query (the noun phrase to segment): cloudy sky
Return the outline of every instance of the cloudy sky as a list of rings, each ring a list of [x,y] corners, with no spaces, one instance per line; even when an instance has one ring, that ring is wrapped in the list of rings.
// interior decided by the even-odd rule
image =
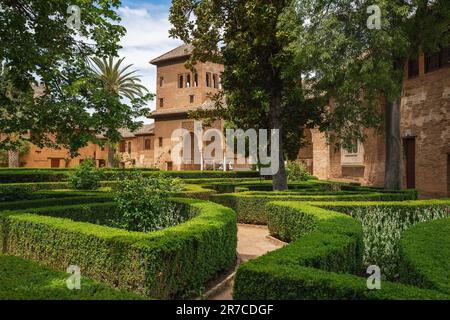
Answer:
[[[119,53],[120,57],[125,57],[124,63],[129,64],[133,64],[135,68],[139,70],[142,77],[143,83],[152,93],[156,93],[156,67],[149,64],[150,60],[168,51],[181,44],[179,40],[169,38],[168,31],[170,27],[168,20],[169,9],[171,0],[122,0],[122,6],[119,10],[119,14],[122,19],[121,23],[127,30],[127,34],[122,38],[121,43],[123,48]],[[149,107],[153,109],[156,107],[154,101],[150,103]],[[151,121],[145,119],[141,119],[147,123]]]

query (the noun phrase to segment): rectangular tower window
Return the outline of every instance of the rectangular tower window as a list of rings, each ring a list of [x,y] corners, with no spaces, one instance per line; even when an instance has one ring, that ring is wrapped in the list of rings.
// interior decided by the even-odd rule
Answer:
[[[194,73],[194,87],[198,87],[198,73]]]
[[[159,137],[159,147],[162,147],[163,145],[163,138],[161,137]]]
[[[190,103],[194,103],[194,95],[190,95]]]
[[[165,99],[161,98],[159,100],[159,106],[160,108],[164,107],[164,100]]]
[[[183,88],[184,84],[184,79],[183,75],[178,75],[178,88]]]
[[[128,142],[128,153],[131,154],[132,150],[132,143],[130,142]]]
[[[162,87],[163,87],[164,83],[164,77],[161,76],[159,79],[159,86]]]
[[[213,74],[213,87],[217,89],[218,87],[218,76],[217,74]]]
[[[191,86],[191,76],[190,74],[186,74],[186,88],[190,88]]]

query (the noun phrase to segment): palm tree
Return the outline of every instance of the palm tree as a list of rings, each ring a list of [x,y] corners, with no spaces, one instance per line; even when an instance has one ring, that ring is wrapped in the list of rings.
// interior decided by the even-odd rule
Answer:
[[[124,67],[120,67],[124,59],[123,57],[114,63],[114,59],[111,55],[108,59],[104,58],[102,59],[95,57],[91,59],[92,63],[92,67],[91,68],[97,77],[102,83],[107,91],[131,99],[138,97],[142,97],[147,90],[141,83],[140,75],[136,75],[137,70],[129,71],[129,70],[133,65],[131,64]]]
[[[122,67],[122,63],[124,58],[114,61],[114,57],[110,56],[111,57],[101,59],[97,57],[91,58],[91,68],[95,75],[101,82],[105,89],[112,94],[116,94],[121,97],[125,97],[131,100],[138,97],[142,97],[148,91],[141,83],[140,76],[136,74],[137,70],[130,71],[132,64]],[[108,154],[108,167],[114,167],[115,143],[109,143]]]
[[[0,86],[3,91],[5,95],[8,99],[15,100],[20,93],[14,86],[14,85],[10,79],[10,70],[7,66],[5,62],[0,62]],[[8,163],[8,167],[12,168],[19,167],[20,163],[20,148],[8,150],[8,157],[7,155]],[[4,135],[9,139],[13,141],[18,140],[19,136],[13,133],[14,134],[10,134]]]

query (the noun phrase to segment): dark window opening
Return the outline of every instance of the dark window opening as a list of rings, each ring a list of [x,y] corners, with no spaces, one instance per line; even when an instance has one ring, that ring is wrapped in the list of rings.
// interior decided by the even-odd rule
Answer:
[[[190,95],[189,99],[190,97],[190,103],[194,103],[194,95]]]
[[[128,142],[128,153],[131,154],[132,150],[132,143],[130,142]]]
[[[126,148],[126,143],[125,141],[121,141],[119,147],[119,152],[124,153]]]
[[[427,73],[440,69],[442,65],[441,64],[441,56],[440,52],[436,52],[438,53],[431,54],[426,56],[425,59],[425,72]]]
[[[162,98],[159,99],[159,104],[160,108],[164,107],[164,99]]]
[[[159,147],[162,147],[163,145],[163,138],[161,137],[159,137]]]
[[[103,159],[99,159],[98,162],[98,166],[101,167],[105,167],[106,165],[106,161]]]
[[[408,78],[412,78],[418,76],[419,74],[419,62],[417,57],[410,59],[408,65]]]
[[[164,83],[164,77],[160,77],[159,80],[159,86],[162,87]]]
[[[198,87],[198,75],[196,72],[194,75],[194,87]]]
[[[218,76],[217,74],[213,74],[213,87],[217,89],[218,87]]]
[[[186,88],[190,88],[191,86],[191,76],[192,75],[188,74],[186,76]]]
[[[183,88],[184,84],[184,79],[183,75],[178,75],[178,88]]]
[[[450,66],[450,47],[449,47],[442,49],[442,65],[445,66]]]
[[[211,73],[206,73],[206,87],[211,87]]]
[[[152,144],[152,140],[150,139],[145,139],[144,142],[144,148],[145,150],[149,150],[153,149]]]

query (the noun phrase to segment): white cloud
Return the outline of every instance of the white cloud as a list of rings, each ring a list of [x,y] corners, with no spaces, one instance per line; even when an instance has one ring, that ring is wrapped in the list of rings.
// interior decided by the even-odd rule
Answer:
[[[122,19],[121,24],[127,29],[127,33],[122,39],[120,43],[123,48],[119,51],[119,55],[125,58],[124,64],[133,64],[142,76],[143,85],[147,87],[151,93],[156,93],[156,67],[148,63],[150,60],[172,49],[181,44],[179,40],[169,38],[169,30],[171,26],[168,20],[168,7],[156,6],[148,6],[140,8],[121,7],[118,11]],[[149,107],[155,109],[155,101],[150,103]],[[149,123],[149,119],[142,119]]]

